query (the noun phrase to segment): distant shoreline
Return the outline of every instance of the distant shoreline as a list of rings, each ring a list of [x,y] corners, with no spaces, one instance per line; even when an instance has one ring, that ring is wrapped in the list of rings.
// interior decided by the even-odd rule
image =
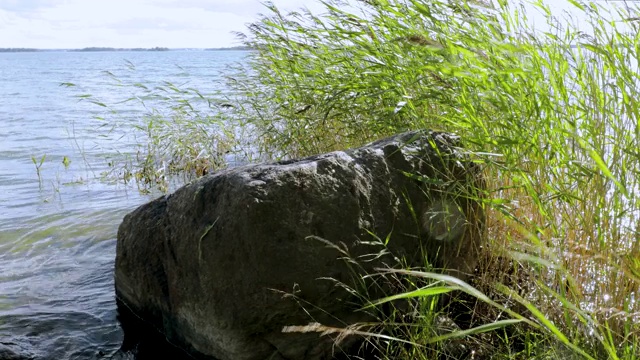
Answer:
[[[242,50],[251,50],[251,48],[246,46],[237,46],[233,47],[211,48],[168,48],[164,47],[142,48],[123,48],[101,47],[89,47],[78,49],[49,49],[27,48],[0,48],[0,53],[13,52],[11,53],[24,52],[117,52],[140,51],[154,51],[158,52],[163,51],[219,51]]]

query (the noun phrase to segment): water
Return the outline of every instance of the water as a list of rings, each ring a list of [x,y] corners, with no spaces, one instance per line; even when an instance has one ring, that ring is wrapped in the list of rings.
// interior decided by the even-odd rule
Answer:
[[[104,114],[105,108],[77,99],[74,95],[88,94],[110,105],[128,96],[126,89],[117,89],[110,85],[115,82],[102,72],[107,69],[129,83],[159,84],[165,81],[195,88],[206,94],[220,89],[220,72],[234,63],[241,62],[246,52],[171,51],[167,52],[102,52],[90,53],[70,52],[0,53],[0,221],[0,359],[7,350],[36,359],[89,359],[108,358],[119,348],[123,335],[116,318],[113,276],[117,228],[124,214],[159,194],[142,194],[133,186],[105,180],[100,174],[109,170],[105,158],[109,152],[133,152],[132,144],[100,138],[99,133],[90,130],[98,125],[94,117]],[[122,121],[134,121],[146,111],[139,103],[118,104]],[[60,86],[61,83],[74,83],[73,87]],[[131,72],[127,61],[136,66]],[[67,167],[63,162],[66,157],[70,162]]]

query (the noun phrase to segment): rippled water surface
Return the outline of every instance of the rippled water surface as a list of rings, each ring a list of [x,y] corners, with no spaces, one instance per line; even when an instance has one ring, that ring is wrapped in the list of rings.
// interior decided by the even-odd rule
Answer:
[[[109,169],[105,160],[108,151],[135,151],[124,144],[100,145],[113,140],[98,138],[103,133],[90,131],[96,124],[94,118],[104,112],[105,108],[74,97],[85,93],[110,104],[122,99],[126,91],[113,86],[114,81],[102,71],[109,70],[128,83],[160,84],[164,81],[195,88],[206,94],[220,89],[220,72],[232,64],[241,62],[246,53],[233,51],[172,51],[168,52],[99,52],[91,53],[69,52],[0,53],[0,359],[8,351],[37,359],[86,359],[107,358],[119,348],[123,335],[117,322],[113,283],[113,272],[117,227],[125,214],[158,194],[143,195],[133,186],[107,181],[100,175]],[[147,111],[138,102],[120,105],[121,121],[134,121]],[[63,83],[74,83],[73,87],[60,86]],[[63,161],[66,156],[70,161],[66,167]],[[36,168],[44,155],[38,174]],[[130,70],[118,73],[124,66]]]

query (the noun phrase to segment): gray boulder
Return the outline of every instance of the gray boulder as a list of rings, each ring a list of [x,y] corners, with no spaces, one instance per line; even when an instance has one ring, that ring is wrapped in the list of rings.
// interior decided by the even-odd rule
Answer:
[[[355,311],[361,304],[348,289],[367,285],[360,277],[378,267],[394,266],[398,257],[410,266],[424,266],[426,254],[433,264],[449,268],[450,273],[463,277],[473,271],[483,234],[484,220],[476,189],[482,186],[479,170],[458,147],[458,138],[451,134],[432,132],[409,132],[372,143],[360,148],[265,165],[252,165],[228,169],[202,178],[168,195],[140,207],[126,216],[118,231],[115,282],[119,308],[158,330],[173,344],[196,356],[226,360],[253,360],[276,359],[300,360],[329,359],[342,350],[349,352],[355,339],[348,338],[336,344],[334,338],[317,333],[283,333],[283,326],[317,323],[341,328],[354,323],[374,320],[364,311]],[[373,298],[388,295],[385,283],[358,290]]]

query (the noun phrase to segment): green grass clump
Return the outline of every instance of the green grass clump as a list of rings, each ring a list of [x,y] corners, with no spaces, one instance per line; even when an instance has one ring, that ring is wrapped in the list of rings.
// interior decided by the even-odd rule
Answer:
[[[226,167],[229,159],[233,159],[233,153],[241,153],[237,148],[240,129],[232,129],[225,120],[224,101],[213,99],[217,93],[205,94],[185,84],[176,84],[166,81],[153,85],[131,80],[138,77],[136,66],[127,60],[122,68],[104,71],[105,85],[113,88],[115,96],[110,102],[97,98],[91,94],[83,93],[76,95],[77,99],[96,105],[99,111],[92,125],[83,130],[89,138],[96,139],[90,147],[100,149],[108,168],[100,176],[105,179],[136,183],[141,191],[148,192],[153,186],[164,192],[189,180]],[[75,144],[83,155],[86,144],[80,144],[77,138],[86,135],[74,133]],[[79,85],[63,82],[64,87],[74,88]],[[91,168],[89,161],[85,158],[86,165]]]
[[[523,8],[500,0],[496,4],[480,1],[365,0],[350,4],[326,0],[323,14],[317,15],[304,10],[286,14],[267,3],[268,13],[249,27],[244,43],[254,49],[246,69],[229,77],[229,85],[237,95],[231,121],[251,131],[253,143],[261,153],[273,158],[296,157],[349,147],[408,129],[427,128],[459,133],[482,167],[487,181],[485,208],[487,212],[488,242],[484,249],[483,262],[471,284],[464,285],[457,306],[468,306],[467,328],[440,335],[433,333],[435,314],[418,317],[405,326],[391,319],[380,320],[397,341],[379,338],[393,359],[431,359],[436,355],[446,357],[444,342],[460,337],[469,351],[465,356],[479,358],[555,358],[632,359],[640,357],[637,319],[640,312],[637,295],[640,278],[639,197],[640,142],[638,77],[639,32],[633,9],[572,1],[574,20],[567,14],[554,14],[539,1],[532,6],[548,21],[544,30],[533,30]],[[428,273],[404,275],[428,277],[442,286],[453,286],[449,279],[435,279]],[[415,294],[416,288],[407,287],[405,295]],[[422,294],[425,303],[433,297]]]

